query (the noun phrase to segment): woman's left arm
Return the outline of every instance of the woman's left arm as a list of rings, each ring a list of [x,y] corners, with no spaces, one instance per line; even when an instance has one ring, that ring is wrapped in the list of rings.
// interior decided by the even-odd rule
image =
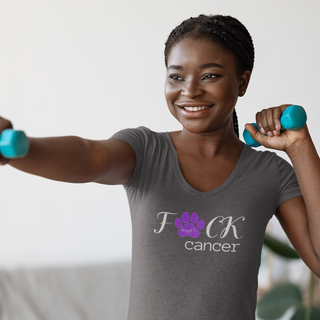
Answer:
[[[261,133],[251,125],[247,123],[246,128],[255,140],[265,147],[285,151],[289,157],[293,165],[298,181],[301,190],[302,196],[293,198],[282,203],[277,209],[276,215],[283,228],[291,242],[301,257],[316,276],[320,277],[320,160],[306,125],[300,131],[290,131],[286,130],[280,133],[280,117],[283,112],[289,105],[284,105],[277,107],[263,110],[256,115],[256,121]]]

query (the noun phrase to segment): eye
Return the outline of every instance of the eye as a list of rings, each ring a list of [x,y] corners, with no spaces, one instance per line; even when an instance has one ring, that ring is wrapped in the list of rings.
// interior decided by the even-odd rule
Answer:
[[[216,74],[207,74],[202,78],[202,80],[206,80],[209,79],[207,80],[214,79],[220,77],[220,75]]]
[[[169,76],[169,78],[175,81],[181,81],[184,79],[182,78],[178,75],[174,74],[173,74]]]

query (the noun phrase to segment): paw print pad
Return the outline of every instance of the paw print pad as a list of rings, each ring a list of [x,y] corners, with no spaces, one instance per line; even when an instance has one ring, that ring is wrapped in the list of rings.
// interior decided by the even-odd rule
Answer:
[[[176,217],[175,221],[175,225],[178,229],[179,227],[178,233],[180,237],[185,237],[189,236],[193,238],[197,238],[200,234],[199,230],[201,230],[204,228],[205,224],[204,220],[199,221],[199,217],[197,213],[193,212],[190,220],[190,216],[188,212],[184,212],[181,217],[181,219]]]

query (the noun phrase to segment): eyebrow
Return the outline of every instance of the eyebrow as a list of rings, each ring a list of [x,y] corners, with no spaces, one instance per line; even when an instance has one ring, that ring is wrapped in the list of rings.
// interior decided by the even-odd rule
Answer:
[[[203,64],[199,66],[199,69],[203,69],[212,67],[216,67],[223,68],[223,69],[225,68],[221,65],[217,63],[206,63],[208,64]],[[183,70],[183,67],[178,65],[170,65],[167,69]]]

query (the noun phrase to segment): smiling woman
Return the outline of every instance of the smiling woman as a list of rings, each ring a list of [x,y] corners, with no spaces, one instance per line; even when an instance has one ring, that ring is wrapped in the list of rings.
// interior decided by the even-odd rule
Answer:
[[[239,86],[235,88],[235,96],[243,96],[249,81],[253,66],[254,60],[254,49],[251,37],[245,27],[237,20],[231,17],[218,15],[211,17],[201,15],[196,19],[190,19],[185,21],[175,29],[171,33],[166,43],[165,52],[165,63],[167,67],[168,75],[166,83],[166,94],[167,102],[171,111],[173,111],[168,100],[180,87],[188,95],[184,95],[186,101],[176,105],[185,109],[189,107],[195,107],[187,99],[194,94],[191,90],[200,89],[199,83],[206,84],[208,89],[218,91],[219,87],[210,86],[210,82],[215,81],[227,72],[230,77],[233,72],[237,72],[231,76],[234,78],[241,77],[243,82],[242,86],[239,90]],[[183,66],[177,65],[174,61],[182,57],[179,51],[187,52],[192,56],[192,48],[194,57],[194,63],[197,64],[198,70],[197,76],[201,81],[192,81],[190,73],[187,79],[175,74],[171,74],[174,70],[183,72],[186,78],[186,71]],[[233,105],[233,116],[234,130],[239,138],[237,118],[234,107],[237,100],[231,102]],[[200,113],[194,115],[185,113],[186,117],[200,116]],[[175,81],[183,81],[184,89],[180,86]],[[196,57],[195,54],[202,54],[203,56]],[[190,57],[188,56],[187,62],[191,63]],[[199,65],[199,61],[208,61]],[[232,86],[235,79],[230,79]],[[217,62],[223,59],[222,64]],[[168,61],[169,56],[172,61]],[[178,48],[182,46],[187,48]],[[203,104],[205,107],[209,104]],[[210,61],[213,59],[217,61]],[[209,105],[211,107],[215,104]]]

